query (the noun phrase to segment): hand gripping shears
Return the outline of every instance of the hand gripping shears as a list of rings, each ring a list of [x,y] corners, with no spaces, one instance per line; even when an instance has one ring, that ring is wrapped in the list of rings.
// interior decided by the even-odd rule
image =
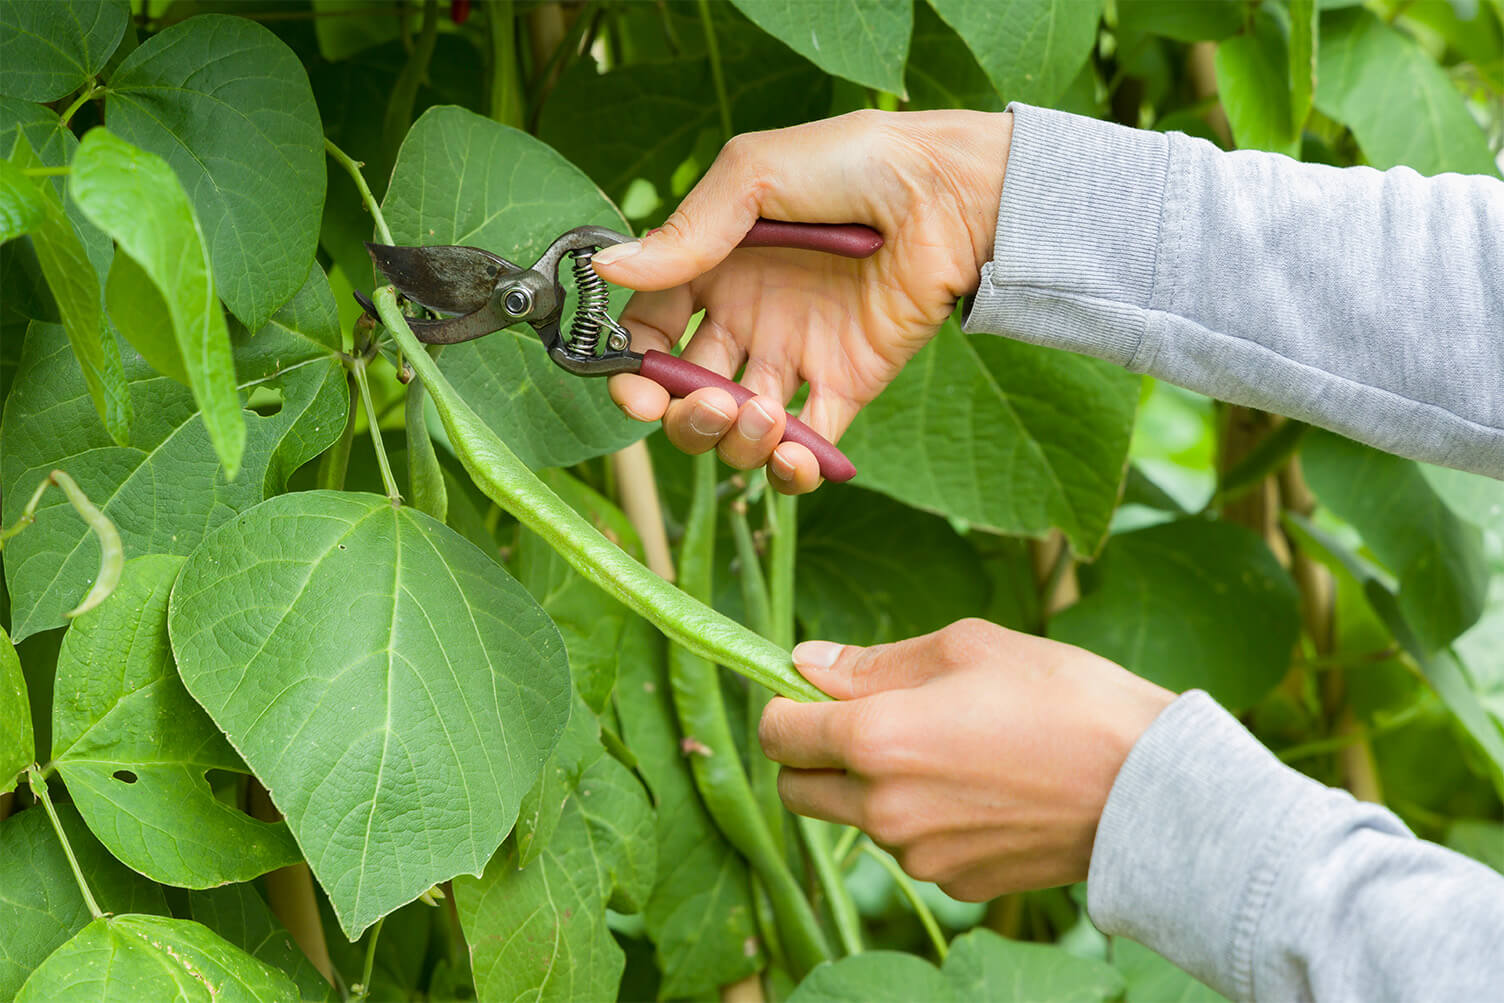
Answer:
[[[407,299],[447,318],[410,320],[413,333],[424,343],[446,345],[469,341],[525,321],[536,331],[551,359],[565,371],[581,376],[607,376],[618,373],[637,373],[662,385],[673,397],[683,397],[698,389],[713,386],[728,391],[740,405],[754,396],[746,388],[699,366],[653,349],[640,354],[629,350],[630,335],[609,313],[609,287],[590,264],[594,251],[634,239],[602,226],[583,226],[566,231],[548,247],[530,269],[480,248],[454,245],[412,246],[365,244],[378,271]],[[875,229],[859,224],[820,224],[757,220],[739,246],[807,249],[856,258],[868,257],[883,246],[883,238]],[[856,469],[839,449],[792,415],[786,421],[783,440],[797,442],[812,450],[825,480],[849,481]],[[566,294],[557,274],[565,256],[570,258],[578,300],[567,337],[560,327]],[[370,300],[356,293],[368,313],[376,315]]]

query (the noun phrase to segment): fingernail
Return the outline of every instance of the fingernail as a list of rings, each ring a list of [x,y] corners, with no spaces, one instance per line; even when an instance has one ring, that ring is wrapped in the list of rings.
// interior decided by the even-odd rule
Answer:
[[[598,264],[609,265],[636,254],[642,249],[641,241],[631,241],[611,246],[595,253],[592,257],[592,261]]]
[[[692,430],[701,435],[712,436],[718,436],[724,432],[731,422],[731,417],[710,405],[705,403],[697,403],[690,413],[689,424]]]
[[[776,477],[785,482],[792,482],[796,474],[796,466],[779,451],[775,450],[770,461],[772,472]]]
[[[843,645],[826,641],[807,641],[796,645],[792,652],[792,659],[797,666],[816,669],[828,669],[836,663],[843,649]]]
[[[750,439],[759,439],[768,433],[774,426],[776,419],[769,411],[768,406],[760,400],[754,400],[749,408],[745,410],[741,417],[740,422],[743,433]]]

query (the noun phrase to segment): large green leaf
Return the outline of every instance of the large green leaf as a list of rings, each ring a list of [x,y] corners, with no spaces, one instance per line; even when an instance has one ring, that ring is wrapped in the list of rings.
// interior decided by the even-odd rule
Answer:
[[[246,880],[298,861],[301,857],[285,825],[264,823],[216,799],[205,776],[208,770],[246,771],[237,756],[179,681],[169,645],[166,614],[169,594],[184,558],[152,554],[129,562],[119,585],[106,602],[78,619],[66,634],[58,660],[53,711],[53,759],[86,823],[118,859],[156,881],[198,889]]]
[[[457,873],[479,874],[517,817],[518,807],[559,738],[568,714],[569,675],[561,637],[536,603],[496,562],[447,527],[412,509],[393,507],[384,497],[321,491],[276,496],[209,533],[183,569],[169,607],[169,628],[182,679],[272,795],[352,939],[378,919]]]
[[[1323,504],[1356,528],[1373,554],[1398,580],[1398,605],[1421,647],[1432,653],[1451,641],[1477,620],[1485,602],[1489,573],[1478,528],[1460,520],[1430,486],[1417,464],[1358,444],[1329,432],[1319,431],[1308,435],[1302,447],[1303,468],[1311,487]]]
[[[531,788],[522,798],[514,834],[515,865],[520,868],[529,865],[547,849],[558,826],[565,806],[578,787],[587,769],[605,754],[599,720],[575,692],[568,723],[560,739]]]
[[[968,616],[980,616],[987,608],[991,584],[976,550],[942,518],[910,508],[874,493],[847,486],[828,485],[800,504],[796,610],[810,635],[863,645],[890,642],[926,633]]]
[[[1138,378],[1107,362],[1023,344],[993,335],[963,335],[950,320],[883,393],[860,414],[840,443],[858,469],[857,484],[886,493],[908,504],[1008,534],[1041,535],[1051,527],[1061,527],[1078,554],[1094,554],[1105,535],[1123,477],[1138,391]]]
[[[1315,105],[1319,111],[1350,127],[1369,163],[1381,170],[1404,164],[1426,175],[1448,172],[1497,174],[1486,135],[1471,114],[1460,92],[1437,63],[1416,43],[1365,9],[1329,12],[1321,20]]]
[[[1084,598],[1050,620],[1050,637],[1085,647],[1173,690],[1205,689],[1220,703],[1235,710],[1252,705],[1284,675],[1299,628],[1298,594],[1293,583],[1259,536],[1235,524],[1186,519],[1112,536],[1097,564],[1083,571]]]
[[[262,387],[280,392],[282,406],[273,414],[244,413],[248,433],[243,471],[235,481],[227,483],[213,453],[189,390],[154,371],[133,352],[125,357],[125,373],[139,415],[128,446],[116,447],[99,423],[78,366],[58,325],[32,324],[0,428],[5,447],[0,463],[0,484],[7,499],[23,498],[50,469],[66,469],[119,529],[127,555],[190,552],[210,528],[282,489],[293,470],[319,454],[338,437],[349,406],[343,370],[324,344],[339,335],[325,277],[315,267],[300,295],[258,334],[234,333],[239,381],[247,388]],[[6,544],[5,571],[12,601],[12,632],[17,639],[67,623],[63,614],[85,593],[98,567],[98,544],[60,497],[45,497],[35,524]]]
[[[1065,91],[1086,60],[1095,41],[1102,0],[928,0],[935,10],[963,39],[1000,94],[1007,100],[1046,105],[1054,103]]]
[[[1235,140],[1240,148],[1266,150],[1294,157],[1299,155],[1300,124],[1292,119],[1292,103],[1289,97],[1291,74],[1288,27],[1280,18],[1261,8],[1245,31],[1224,40],[1217,46],[1215,64],[1218,92]]]
[[[1504,539],[1504,481],[1462,471],[1423,464],[1419,468],[1434,492],[1460,517],[1482,529],[1490,530]]]
[[[93,223],[114,238],[123,254],[115,256],[107,292],[112,320],[147,360],[192,389],[211,442],[231,481],[239,473],[246,437],[228,331],[214,289],[208,253],[189,198],[165,160],[136,148],[99,127],[86,134],[74,158],[68,193]]]
[[[29,697],[19,658],[7,632],[0,626],[0,795],[11,791],[15,786],[21,772],[35,761],[34,739]]]
[[[99,277],[74,224],[65,215],[60,198],[51,186],[43,184],[30,187],[43,212],[30,234],[36,257],[81,368],[96,410],[116,444],[128,442],[134,415],[118,349],[106,327],[100,303]],[[41,166],[24,134],[17,134],[12,152],[13,163],[22,168]],[[27,183],[24,176],[16,180]]]
[[[623,218],[588,178],[548,147],[524,133],[454,106],[429,109],[413,126],[401,148],[382,208],[396,241],[411,244],[464,244],[484,248],[528,266],[562,231],[588,223],[623,229]],[[602,382],[568,375],[551,362],[531,327],[521,326],[445,350],[439,362],[445,374],[481,417],[524,461],[534,466],[565,466],[614,450],[646,434],[647,427],[630,421],[614,406]]]
[[[301,287],[315,254],[326,183],[322,130],[307,77],[298,58],[265,27],[240,17],[201,15],[175,25],[150,38],[123,61],[110,80],[106,120],[112,132],[166,160],[181,179],[205,234],[218,292],[233,313],[250,328],[257,329]]]
[[[620,201],[635,178],[647,179],[665,201],[684,192],[674,181],[676,171],[695,153],[697,162],[690,178],[709,165],[709,156],[697,156],[703,147],[713,154],[722,138],[711,70],[705,57],[636,64],[603,74],[582,60],[563,74],[544,107],[538,134],[594,179],[612,198]],[[718,25],[717,31],[733,131],[744,132],[784,126],[824,116],[830,105],[830,78],[761,32],[731,25]]]
[[[1018,1003],[1035,1000],[1048,1000],[1052,1003],[1103,1003],[1121,998],[1125,981],[1115,969],[1104,962],[1078,957],[1055,945],[1008,940],[982,927],[955,939],[941,969],[951,982],[960,1000]]]
[[[915,955],[886,950],[877,950],[849,956],[835,962],[826,962],[815,967],[788,998],[788,1003],[911,1003],[922,1000],[926,1003],[954,1003],[959,1000],[952,982],[930,963]]]
[[[317,971],[251,884],[235,884],[217,888],[194,892],[187,896],[187,913],[182,917],[201,923],[235,946],[293,978],[304,1001],[326,1001],[334,999],[334,987]]]
[[[0,999],[10,1000],[35,968],[90,921],[91,916],[60,843],[42,806],[37,806],[0,821]],[[161,889],[117,862],[94,838],[71,806],[63,803],[56,807],[65,833],[99,907],[110,912],[168,912]]]
[[[483,1001],[541,1000],[600,1000],[616,998],[625,958],[606,925],[606,904],[623,911],[639,910],[653,886],[655,851],[653,812],[639,781],[615,759],[606,756],[591,765],[566,803],[556,832],[539,859],[519,869],[512,847],[494,858],[479,879],[462,878],[454,882],[456,902],[470,951],[478,998]]]
[[[70,94],[99,72],[120,42],[130,18],[129,0],[12,0],[0,5],[0,95],[48,103]]]
[[[753,22],[828,73],[867,86],[901,95],[913,18],[913,0],[825,0],[812,4],[804,0],[732,0],[735,6]]]
[[[747,862],[727,843],[710,818],[696,790],[680,743],[667,675],[664,640],[650,624],[634,616],[622,640],[623,656],[616,697],[624,738],[638,760],[638,767],[652,794],[657,813],[658,870],[654,887],[643,912],[647,932],[654,945],[664,999],[700,995],[735,981],[761,968],[761,952],[755,948],[757,933],[752,909]]]
[[[914,28],[906,70],[909,109],[964,108],[985,111],[1003,111],[1005,103],[986,74],[955,33],[934,11],[929,4],[922,1],[914,5]]]
[[[1112,964],[1123,974],[1126,984],[1125,1003],[1221,1003],[1225,998],[1152,950],[1126,938],[1114,937],[1111,941]]]
[[[188,920],[142,915],[121,915],[95,920],[45,960],[29,978],[16,998],[17,1003],[54,1003],[61,1000],[96,1000],[100,1003],[135,1003],[148,999],[157,1003],[297,1003],[299,991],[288,976],[245,953],[202,925]]]

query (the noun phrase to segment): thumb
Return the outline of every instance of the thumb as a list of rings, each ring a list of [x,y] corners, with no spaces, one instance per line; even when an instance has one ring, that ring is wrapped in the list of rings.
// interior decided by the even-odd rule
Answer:
[[[864,647],[817,640],[802,642],[792,650],[794,666],[814,685],[839,700],[857,699],[882,691],[916,687],[944,671],[949,664],[933,634],[893,643]]]
[[[719,264],[740,243],[760,215],[756,193],[764,188],[754,157],[740,152],[752,137],[738,137],[725,146],[707,173],[661,226],[636,241],[615,245],[594,254],[591,261],[600,275],[612,283],[641,291],[662,290],[685,284]]]

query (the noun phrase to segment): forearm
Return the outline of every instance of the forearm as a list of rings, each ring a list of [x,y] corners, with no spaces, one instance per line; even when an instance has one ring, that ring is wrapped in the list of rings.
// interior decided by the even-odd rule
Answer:
[[[1321,785],[1283,765],[1203,693],[1190,693],[1166,709],[1135,745],[1112,788],[1096,837],[1088,883],[1089,913],[1102,930],[1140,940],[1234,999],[1408,1001],[1484,999],[1504,981],[1504,877],[1474,860],[1415,839],[1390,812]]]
[[[1427,179],[1407,170],[1336,169],[1256,152],[1224,153],[1201,140],[1129,129],[1061,113],[1014,105],[1015,119],[993,251],[965,327],[1093,355],[1226,400],[1298,417],[1401,455],[1504,477],[1504,181],[1453,174]]]

